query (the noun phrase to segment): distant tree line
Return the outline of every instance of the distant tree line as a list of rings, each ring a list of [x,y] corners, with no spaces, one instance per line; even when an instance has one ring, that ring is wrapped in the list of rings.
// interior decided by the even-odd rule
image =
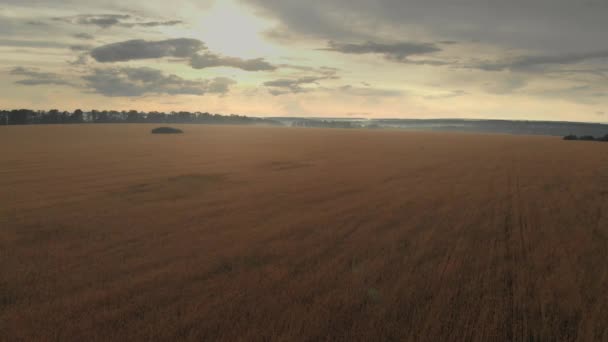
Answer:
[[[47,111],[37,111],[26,109],[21,109],[17,110],[0,110],[0,125],[52,124],[106,123],[160,123],[183,124],[224,124],[247,125],[255,124],[278,125],[282,124],[278,121],[269,119],[250,117],[232,114],[230,115],[224,115],[199,112],[172,112],[168,113],[160,112],[140,112],[135,110],[127,111],[107,111],[93,110],[89,112],[85,112],[79,109],[72,112],[60,111],[55,109]]]
[[[324,128],[342,128],[346,129],[359,128],[364,128],[364,126],[356,122],[350,121],[342,121],[320,120],[300,120],[298,121],[293,121],[292,124],[293,127],[301,127]]]
[[[603,137],[600,137],[596,138],[590,135],[579,136],[573,135],[568,135],[564,137],[564,140],[570,140],[591,141],[595,141],[608,142],[608,134]]]

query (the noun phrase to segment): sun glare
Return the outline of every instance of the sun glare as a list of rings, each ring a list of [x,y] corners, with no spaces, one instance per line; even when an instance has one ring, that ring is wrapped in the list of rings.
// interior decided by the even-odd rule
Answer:
[[[210,10],[196,17],[192,22],[194,23],[193,32],[197,39],[204,41],[211,50],[227,55],[242,58],[257,58],[259,57],[272,58],[278,55],[277,48],[264,41],[262,35],[263,31],[269,28],[269,23],[246,12],[242,6],[240,7],[232,1],[226,1],[217,1]]]

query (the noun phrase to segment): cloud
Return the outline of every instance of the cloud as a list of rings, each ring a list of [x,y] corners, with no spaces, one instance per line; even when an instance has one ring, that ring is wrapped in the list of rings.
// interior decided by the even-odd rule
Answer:
[[[28,13],[18,9],[14,12],[9,8],[5,8],[3,0],[0,8],[0,39],[4,41],[4,45],[12,44],[13,45],[18,45],[28,44],[22,47],[35,48],[53,48],[61,45],[64,47],[68,45],[63,42],[62,38],[73,34],[74,32],[70,30],[64,25],[40,20],[40,18],[34,14],[28,15]]]
[[[317,73],[321,75],[325,75],[327,76],[334,75],[340,70],[337,68],[324,66],[318,67],[307,66],[290,64],[279,64],[278,67],[291,69],[304,72]]]
[[[469,95],[469,93],[463,90],[454,90],[447,93],[443,93],[443,94],[424,96],[426,97],[423,98],[433,100],[440,99],[444,99],[458,97],[462,96]]]
[[[133,60],[154,59],[168,57],[187,59],[191,67],[195,69],[201,69],[215,67],[231,67],[241,69],[247,71],[272,71],[278,68],[262,58],[248,59],[244,59],[235,57],[223,56],[208,51],[206,45],[201,41],[196,39],[180,38],[158,41],[132,40],[105,45],[91,50],[91,56],[97,61],[102,63],[121,62]]]
[[[487,82],[482,85],[483,90],[489,93],[500,95],[511,94],[527,86],[528,80],[525,78],[516,74],[512,74],[503,79],[498,79]]]
[[[205,45],[201,40],[183,38],[157,41],[131,40],[110,44],[95,48],[91,52],[91,56],[97,61],[102,63],[117,62],[146,59],[154,59],[166,57],[186,58],[190,58],[200,51],[206,49]]]
[[[51,49],[66,48],[70,46],[67,44],[55,41],[37,40],[32,40],[10,39],[0,39],[0,46],[16,47],[29,48]]]
[[[277,67],[269,63],[262,58],[250,59],[243,59],[235,57],[228,57],[210,53],[205,53],[191,56],[190,65],[195,69],[201,69],[213,67],[231,67],[241,69],[247,71],[273,71],[277,69]]]
[[[517,57],[510,60],[495,62],[483,62],[472,66],[479,69],[489,71],[516,70],[530,70],[539,67],[553,65],[564,65],[580,63],[586,61],[596,59],[603,59],[608,58],[608,49],[599,51],[580,53],[574,53],[554,55],[535,55]]]
[[[88,53],[83,53],[76,57],[76,59],[72,61],[67,61],[68,64],[72,66],[78,66],[85,65],[88,63],[89,59]]]
[[[115,26],[125,27],[129,28],[138,26],[143,27],[172,26],[179,25],[184,23],[180,20],[152,21],[126,14],[82,14],[82,15],[63,17],[59,17],[51,18],[55,21],[60,21],[72,24],[91,26],[96,26],[105,29]]]
[[[406,37],[432,37],[436,41],[480,42],[508,48],[549,52],[580,51],[592,49],[604,40],[608,24],[605,19],[608,3],[600,0],[579,1],[565,0],[516,0],[458,0],[450,1],[428,0],[375,0],[308,0],[240,0],[278,23],[271,31],[274,37],[288,37],[291,43],[307,39],[346,41],[376,41],[402,39]]]
[[[223,95],[229,92],[231,86],[236,83],[234,80],[222,77],[209,80],[188,80],[175,75],[167,75],[159,70],[146,67],[134,68],[130,67],[112,68],[96,69],[90,74],[83,77],[89,87],[96,93],[110,97],[135,97],[149,94],[186,95],[204,95],[210,93]]]
[[[81,15],[68,17],[55,17],[51,19],[55,21],[60,21],[68,23],[84,25],[92,25],[97,26],[101,28],[108,28],[112,26],[120,24],[122,20],[131,18],[131,16],[126,14],[85,14]]]
[[[208,84],[208,92],[211,93],[217,94],[221,94],[223,95],[228,93],[230,89],[231,86],[237,83],[235,80],[225,77],[219,77],[212,79]]]
[[[277,96],[292,93],[299,93],[311,91],[312,89],[304,87],[304,85],[317,84],[322,80],[327,79],[327,77],[311,76],[306,77],[302,77],[293,79],[289,79],[285,78],[271,81],[264,82],[263,85],[268,88],[269,91],[272,95]]]
[[[468,95],[469,95],[469,93],[461,89],[456,89],[458,90],[453,90],[447,93],[442,94],[425,96],[424,98],[428,100],[435,100],[446,99]]]
[[[608,93],[605,85],[601,83],[590,83],[586,84],[583,84],[567,86],[559,86],[557,85],[551,88],[529,90],[528,93],[532,95],[571,101],[576,103],[597,105],[605,102],[604,97],[608,96]]]
[[[307,1],[291,0],[240,0],[256,7],[258,13],[278,20],[278,25],[266,32],[266,37],[280,41],[292,43],[304,38],[337,39],[341,40],[350,39],[371,39],[376,36],[368,33],[365,27],[360,26],[362,17],[351,10],[355,1],[342,1],[330,0],[326,1],[316,0]]]
[[[32,21],[27,21],[26,24],[29,25],[34,26],[46,27],[50,26],[46,23],[41,21],[35,20],[30,20]]]
[[[131,23],[124,23],[123,26],[128,27],[132,27],[136,26],[147,27],[168,26],[173,26],[183,24],[183,21],[179,20],[170,20],[168,21],[151,21],[147,22]]]
[[[33,69],[21,67],[16,67],[9,71],[10,75],[18,76],[22,78],[21,80],[15,81],[16,84],[28,86],[47,85],[52,85],[75,86],[72,82],[66,80],[57,74],[53,73],[41,72],[36,69]]]
[[[385,89],[366,87],[356,87],[351,85],[348,85],[337,88],[338,91],[350,95],[354,96],[373,97],[398,97],[404,95],[404,92],[400,90],[389,89]]]
[[[83,16],[78,19],[76,23],[83,25],[93,25],[98,26],[102,28],[107,28],[119,24],[121,21],[121,19],[126,19],[130,17],[129,15],[99,15],[97,16]]]
[[[399,90],[373,88],[368,86],[364,87],[356,87],[351,85],[347,85],[335,88],[325,87],[320,87],[320,82],[324,80],[335,79],[340,78],[332,74],[325,76],[310,76],[295,78],[283,78],[265,82],[263,84],[273,96],[277,96],[289,94],[295,94],[316,91],[335,92],[352,96],[375,97],[394,97],[401,96],[405,93]],[[310,85],[317,85],[317,87],[310,87]]]
[[[378,54],[383,55],[386,59],[399,62],[407,62],[409,56],[429,54],[441,51],[442,50],[433,44],[427,43],[406,42],[392,43],[388,44],[384,43],[378,43],[369,41],[364,43],[359,44],[341,43],[330,41],[328,44],[328,48],[322,50],[333,51],[348,54]]]
[[[443,60],[417,59],[406,59],[399,62],[410,64],[417,65],[440,66],[446,66],[450,65],[452,66],[456,66],[459,64],[456,62],[447,60]]]
[[[70,50],[75,51],[88,51],[93,47],[89,45],[79,44],[75,44],[77,45],[72,45],[70,46]]]
[[[291,69],[297,71],[289,77],[282,78],[264,82],[263,85],[272,95],[276,96],[288,94],[296,94],[316,90],[316,88],[306,87],[308,85],[319,85],[319,82],[325,80],[340,79],[337,75],[339,69],[325,66],[317,67],[287,64],[282,64],[278,66],[285,69]]]
[[[95,37],[93,35],[86,33],[77,33],[72,35],[74,38],[84,40],[93,40]]]

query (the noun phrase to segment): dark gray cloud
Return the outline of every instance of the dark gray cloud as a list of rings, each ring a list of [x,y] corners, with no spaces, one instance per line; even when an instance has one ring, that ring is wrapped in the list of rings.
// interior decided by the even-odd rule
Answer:
[[[96,93],[110,97],[135,97],[149,94],[186,95],[225,94],[230,91],[230,86],[236,83],[234,80],[222,77],[209,80],[188,80],[175,75],[167,75],[159,70],[145,67],[135,68],[123,67],[125,68],[112,68],[96,69],[89,75],[83,77],[88,87]]]
[[[182,20],[166,20],[162,21],[152,20],[148,20],[144,18],[137,17],[127,14],[83,14],[83,15],[64,17],[59,17],[51,18],[55,21],[60,21],[68,23],[89,26],[96,26],[104,29],[116,26],[131,28],[132,27],[146,27],[169,26],[173,26],[183,24]]]
[[[563,75],[570,78],[575,78],[581,79],[581,77],[586,80],[594,78],[604,81],[608,81],[608,68],[595,65],[588,67],[584,65],[579,66],[575,65],[569,67],[565,66],[559,69],[551,70],[551,73],[557,75]]]
[[[133,0],[129,1],[119,0],[105,0],[101,2],[98,0],[3,0],[2,3],[8,6],[12,5],[21,7],[22,8],[26,7],[37,8],[43,7],[52,8],[55,10],[65,10],[75,12],[86,12],[83,10],[93,8],[97,9],[102,8],[109,12],[131,12],[135,11],[142,12],[143,10],[154,9],[160,10],[168,8],[175,7],[174,3],[160,2],[154,2],[147,0]],[[214,3],[214,0],[196,0],[196,6],[202,9],[207,8]],[[157,14],[158,10],[153,13]]]
[[[70,46],[70,50],[75,51],[87,51],[91,50],[92,46],[88,45],[80,44],[75,44],[77,45],[72,45]]]
[[[35,69],[20,67],[16,67],[8,71],[10,75],[21,77],[19,78],[23,78],[14,83],[27,86],[48,85],[54,85],[73,86],[74,84],[55,73],[41,72],[39,70]]]
[[[146,27],[169,26],[173,26],[183,24],[183,21],[179,20],[170,20],[166,21],[153,21],[134,23],[124,23],[123,25],[126,27],[133,27],[137,26]]]
[[[400,90],[390,89],[386,89],[367,87],[358,87],[350,85],[348,85],[337,88],[338,91],[352,96],[373,97],[396,97],[403,96],[404,92]]]
[[[293,69],[301,71],[312,72],[323,74],[334,74],[339,71],[339,69],[334,67],[320,66],[322,67],[316,67],[300,65],[288,64],[281,64],[280,67]]]
[[[27,21],[26,24],[29,25],[34,26],[47,27],[50,25],[47,23],[42,21],[36,20],[30,20],[32,21]]]
[[[169,26],[173,26],[183,24],[182,20],[151,20],[144,18],[133,16],[129,14],[81,14],[81,15],[66,17],[56,17],[51,19],[54,20],[77,25],[96,26],[105,29],[115,26],[126,27],[146,27]]]
[[[231,67],[241,69],[247,71],[272,71],[278,68],[261,58],[251,59],[243,59],[235,57],[228,57],[210,53],[205,53],[191,56],[190,65],[195,69],[201,69],[213,67]]]
[[[101,28],[108,28],[120,24],[123,20],[132,18],[131,16],[126,14],[85,14],[81,15],[68,17],[55,17],[51,20],[75,24],[86,25],[90,25],[97,26]]]
[[[343,5],[336,1],[327,1],[315,0],[309,1],[287,0],[240,0],[243,2],[254,5],[263,15],[279,19],[279,25],[266,33],[267,37],[285,42],[295,42],[301,37],[328,39],[356,39],[361,40],[372,39],[376,36],[359,27],[359,16],[355,15],[348,20],[345,16],[349,3],[345,0]],[[347,25],[345,21],[351,21]]]
[[[105,45],[92,50],[91,55],[95,60],[102,63],[117,62],[146,59],[154,59],[166,57],[185,58],[190,58],[200,51],[206,49],[205,44],[199,40],[193,39],[182,38],[178,39],[173,39],[158,41],[132,40]]]
[[[404,63],[416,65],[439,66],[458,66],[460,63],[456,61],[445,59],[447,60],[435,59],[406,59],[399,62]]]
[[[525,70],[531,70],[540,67],[555,65],[563,65],[574,64],[596,59],[604,59],[608,58],[608,50],[601,50],[603,51],[598,51],[578,53],[572,53],[552,55],[522,56],[508,60],[496,62],[484,62],[471,66],[484,70],[491,71],[514,70],[524,71]]]
[[[368,41],[368,42],[358,44],[342,43],[331,41],[328,43],[329,47],[322,50],[333,51],[348,54],[378,54],[382,55],[387,59],[400,62],[406,62],[410,56],[428,54],[441,51],[442,50],[433,44],[427,43],[406,42],[390,43],[380,43]]]
[[[268,88],[268,90],[272,95],[277,96],[291,93],[293,94],[307,92],[315,89],[305,87],[306,85],[317,84],[321,81],[330,78],[326,76],[308,76],[306,77],[302,77],[290,79],[286,78],[279,79],[271,81],[264,82],[263,85]]]
[[[122,68],[96,69],[81,78],[85,81],[84,88],[90,88],[93,92],[112,97],[131,97],[149,94],[162,94],[177,95],[182,94],[193,95],[216,94],[224,95],[229,92],[231,86],[237,83],[233,80],[225,77],[220,77],[209,80],[187,80],[175,75],[167,75],[158,70],[145,67],[138,68]],[[26,86],[53,85],[80,87],[76,82],[68,81],[59,74],[47,72],[42,72],[36,69],[21,67],[16,67],[8,71],[10,75],[22,78],[13,83]]]
[[[316,91],[330,92],[344,94],[353,96],[374,97],[394,97],[404,95],[403,91],[391,89],[372,88],[370,84],[363,82],[364,87],[360,87],[348,85],[337,87],[325,87],[320,85],[322,81],[339,79],[338,73],[339,69],[331,67],[321,67],[317,68],[285,64],[280,66],[306,72],[310,75],[287,77],[265,82],[263,84],[272,95],[277,96],[289,94],[295,94]]]
[[[289,77],[268,81],[263,84],[272,95],[276,96],[288,94],[294,94],[312,91],[317,89],[322,80],[340,79],[337,75],[340,69],[324,66],[316,67],[288,64],[282,64],[278,66],[285,69],[291,69],[297,71]],[[316,85],[318,87],[309,87],[312,85]]]
[[[277,20],[279,24],[273,30],[274,37],[289,37],[286,41],[297,42],[299,37],[341,41],[376,41],[406,39],[423,34],[439,41],[479,42],[502,47],[551,53],[561,53],[569,51],[586,51],[596,49],[605,39],[608,23],[605,19],[608,12],[608,2],[596,0],[583,1],[561,0],[456,0],[450,1],[436,0],[313,0],[240,0],[251,5],[262,14]]]
[[[192,68],[196,69],[200,69],[216,67],[231,67],[241,69],[247,71],[272,71],[278,68],[262,58],[248,59],[226,56],[222,56],[208,51],[205,45],[202,41],[194,39],[181,38],[158,41],[132,40],[105,45],[92,50],[91,55],[95,60],[102,63],[117,62],[121,62],[133,60],[152,59],[170,57],[188,60]]]
[[[74,38],[84,40],[92,40],[96,38],[92,35],[87,33],[77,33],[72,35]]]
[[[323,80],[340,79],[333,74],[323,76],[310,76],[290,78],[283,78],[265,82],[263,84],[273,96],[277,96],[289,94],[295,94],[315,91],[336,92],[353,96],[374,97],[395,97],[404,95],[403,91],[391,89],[381,89],[368,86],[360,87],[349,85],[342,86],[335,88],[319,86]]]
[[[93,25],[98,26],[102,28],[107,28],[119,24],[123,18],[129,18],[129,16],[105,15],[101,16],[89,17],[84,17],[80,18],[77,22],[82,25]]]

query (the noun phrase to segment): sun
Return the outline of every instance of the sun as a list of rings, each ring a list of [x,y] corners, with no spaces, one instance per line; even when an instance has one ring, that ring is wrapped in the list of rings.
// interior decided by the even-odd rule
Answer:
[[[209,8],[199,13],[186,14],[188,18],[189,27],[180,29],[170,28],[168,34],[176,36],[187,36],[204,41],[211,51],[228,56],[244,58],[258,58],[262,57],[270,59],[279,55],[279,47],[264,40],[263,32],[271,27],[272,23],[251,13],[249,9],[231,0],[217,1]]]

